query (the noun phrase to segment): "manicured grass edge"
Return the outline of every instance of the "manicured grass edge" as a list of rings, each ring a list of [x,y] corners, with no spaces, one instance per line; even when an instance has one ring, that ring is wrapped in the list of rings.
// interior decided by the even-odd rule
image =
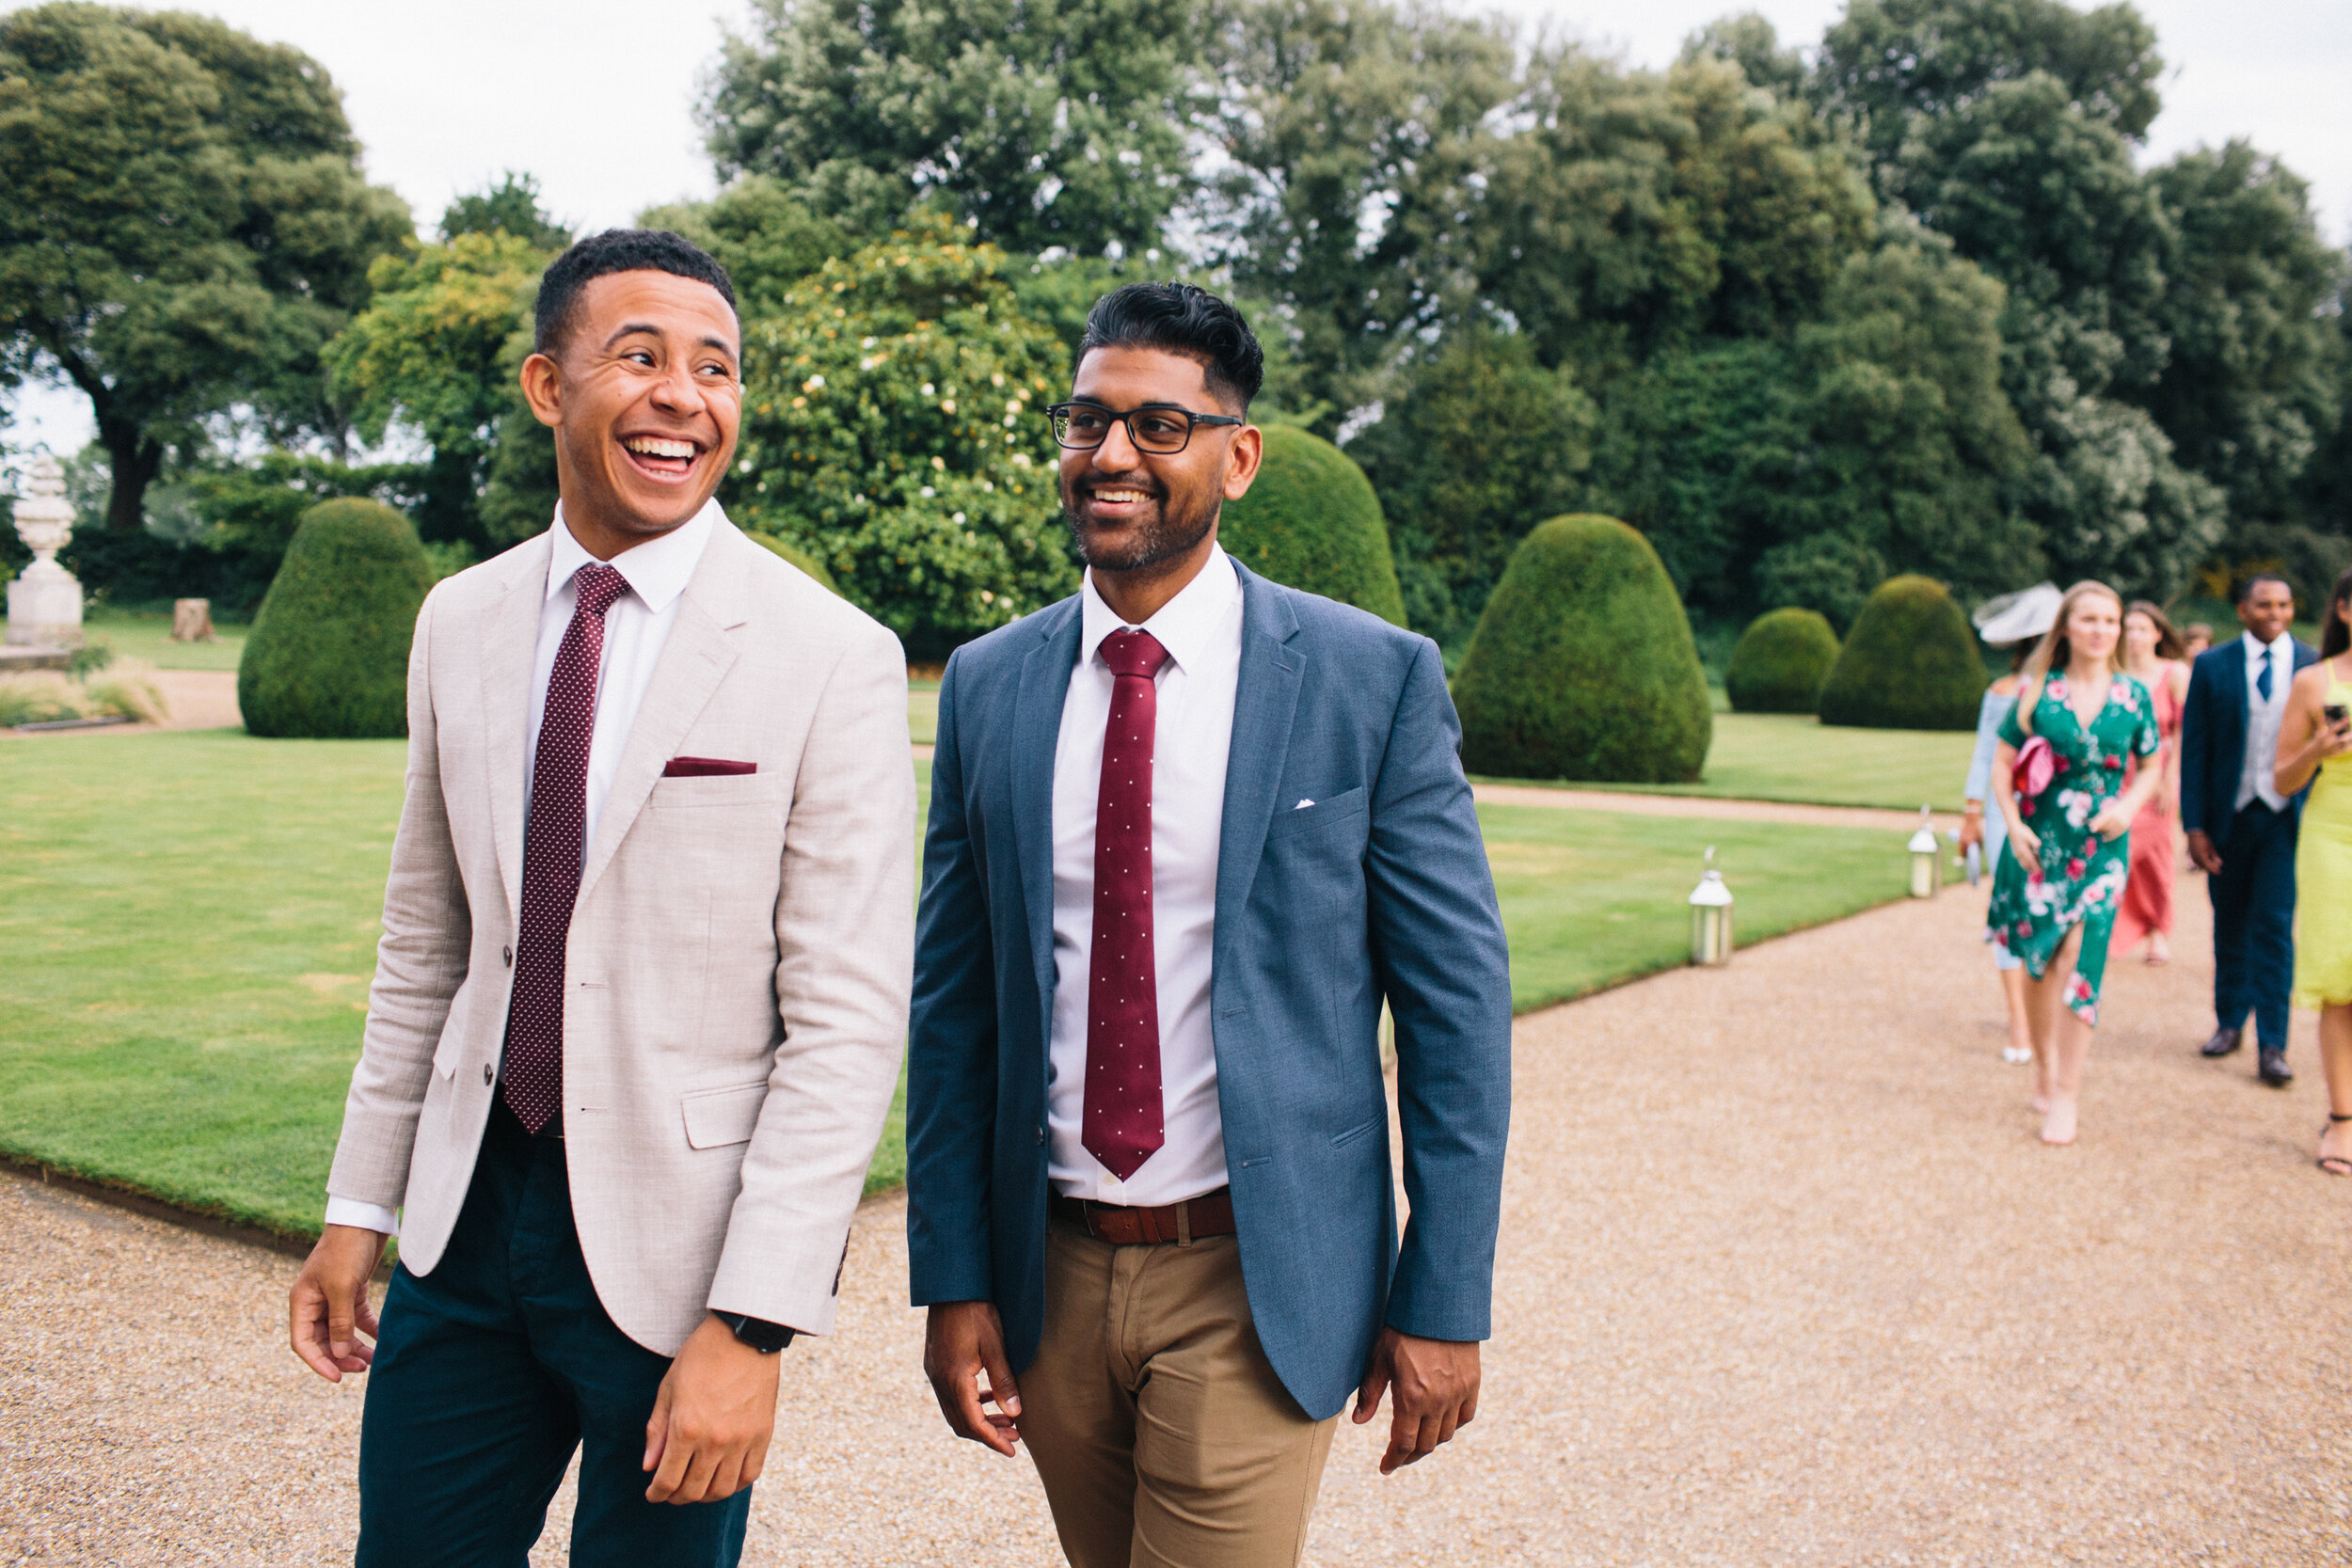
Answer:
[[[1470,784],[1545,789],[1571,796],[1584,793],[1634,794],[1680,799],[1721,801],[1727,804],[1794,805],[1859,812],[1915,813],[1916,807],[1857,804],[1851,800],[1819,800],[1804,794],[1728,796],[1709,793],[1705,784],[1627,784],[1517,778],[1469,773]],[[1959,812],[1960,806],[1931,802],[1933,811],[1947,816]]]

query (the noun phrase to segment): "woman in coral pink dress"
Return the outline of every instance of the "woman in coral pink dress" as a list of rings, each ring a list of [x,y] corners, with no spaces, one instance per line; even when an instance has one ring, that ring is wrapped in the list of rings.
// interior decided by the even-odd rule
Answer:
[[[2124,613],[2122,667],[2150,690],[2162,739],[2160,755],[2137,766],[2160,766],[2164,781],[2131,826],[2129,876],[2114,924],[2112,951],[2127,951],[2144,939],[2148,942],[2147,963],[2167,964],[2174,913],[2173,896],[2179,835],[2180,732],[2189,673],[2181,640],[2159,608],[2146,601],[2134,601]]]

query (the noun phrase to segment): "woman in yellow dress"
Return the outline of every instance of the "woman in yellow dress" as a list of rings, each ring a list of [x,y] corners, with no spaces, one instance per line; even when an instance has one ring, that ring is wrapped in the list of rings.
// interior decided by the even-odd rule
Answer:
[[[2352,570],[2335,582],[2326,614],[2319,661],[2296,675],[2280,732],[2274,784],[2283,797],[2312,784],[2301,816],[2296,859],[2298,930],[2293,991],[2296,1005],[2319,1009],[2321,1053],[2329,1102],[2329,1123],[2322,1132],[2316,1164],[2329,1175],[2352,1176]]]

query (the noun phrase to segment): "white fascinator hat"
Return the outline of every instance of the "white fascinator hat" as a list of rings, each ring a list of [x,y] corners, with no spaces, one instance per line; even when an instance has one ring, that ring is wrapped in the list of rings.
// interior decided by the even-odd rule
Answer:
[[[2064,594],[2055,584],[2046,580],[2032,587],[1987,600],[1970,617],[1984,643],[1994,646],[2008,646],[2042,637],[2054,626]]]

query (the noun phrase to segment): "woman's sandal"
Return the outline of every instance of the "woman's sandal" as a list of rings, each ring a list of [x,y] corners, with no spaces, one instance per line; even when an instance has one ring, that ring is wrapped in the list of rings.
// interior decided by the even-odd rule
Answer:
[[[2315,1164],[2327,1175],[2341,1177],[2352,1177],[2352,1156],[2333,1155],[2323,1155],[2316,1158]],[[2352,1122],[2352,1115],[2338,1115],[2330,1113],[2328,1119],[2330,1124]],[[2323,1126],[2322,1132],[2323,1137],[2328,1129]]]

